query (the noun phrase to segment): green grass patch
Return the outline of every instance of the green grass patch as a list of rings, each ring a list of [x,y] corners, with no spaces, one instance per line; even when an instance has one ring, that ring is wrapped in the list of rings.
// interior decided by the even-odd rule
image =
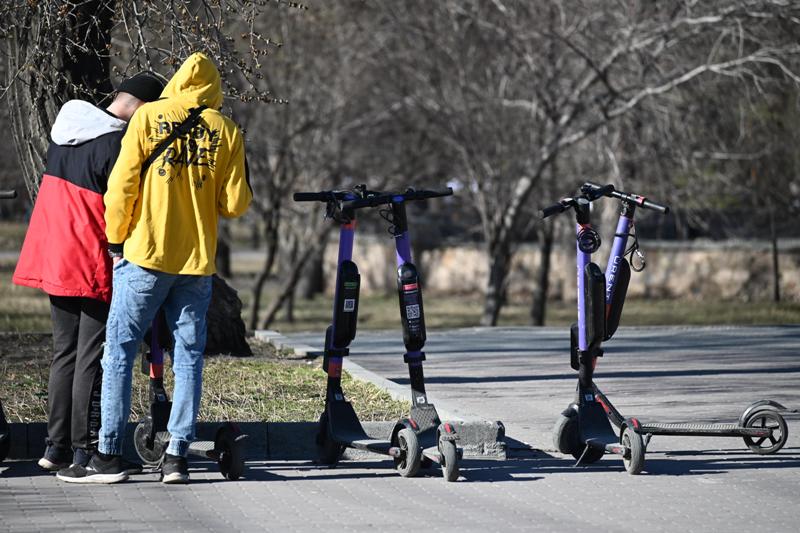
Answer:
[[[204,371],[204,388],[199,417],[200,421],[217,421],[224,420],[281,422],[316,421],[324,406],[326,378],[318,360],[284,359],[262,343],[254,341],[253,351],[262,355],[252,358],[213,357],[206,360]],[[0,395],[9,422],[42,422],[47,420],[47,388],[51,338],[47,335],[13,335],[5,334],[0,337]],[[372,384],[352,379],[346,372],[343,377],[343,386],[361,420],[368,421],[397,419],[408,413],[409,403],[394,400],[385,392]],[[139,420],[149,412],[149,384],[147,376],[141,373],[137,362],[135,366],[132,395],[131,420]],[[172,391],[173,379],[167,360],[165,379],[168,390]]]

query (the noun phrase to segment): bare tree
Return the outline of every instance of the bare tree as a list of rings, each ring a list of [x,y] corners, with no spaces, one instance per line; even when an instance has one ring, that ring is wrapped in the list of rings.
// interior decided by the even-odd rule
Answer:
[[[113,92],[112,77],[145,67],[168,76],[191,52],[204,51],[219,65],[224,79],[239,82],[227,86],[227,98],[269,101],[273,97],[267,92],[256,88],[264,56],[274,50],[274,43],[255,30],[255,20],[264,13],[265,1],[166,1],[67,0],[56,2],[31,2],[24,0],[6,0],[0,7],[0,37],[7,66],[0,93],[0,100],[6,98],[12,114],[13,136],[31,199],[35,198],[44,165],[50,127],[61,104],[74,97],[100,103]],[[303,8],[300,4],[285,2],[274,3]]]
[[[526,210],[557,154],[565,157],[607,125],[637,109],[645,102],[663,97],[702,76],[729,76],[743,83],[756,83],[769,72],[777,71],[793,83],[799,80],[788,61],[800,52],[797,40],[799,5],[781,0],[697,2],[682,1],[618,3],[578,0],[547,3],[451,0],[417,5],[412,9],[385,1],[381,5],[396,30],[387,37],[386,56],[398,75],[393,78],[395,103],[414,115],[409,121],[430,130],[453,160],[453,174],[463,180],[481,217],[489,267],[482,323],[495,325],[505,298],[506,280],[515,241],[519,237]]]
[[[219,67],[225,86],[228,106],[234,101],[273,101],[271,94],[259,82],[262,78],[262,61],[277,45],[256,30],[256,21],[266,15],[267,1],[157,0],[135,0],[124,2],[109,0],[67,0],[56,2],[31,2],[24,0],[5,0],[0,7],[0,42],[7,66],[0,91],[0,100],[6,99],[11,112],[12,132],[31,202],[35,200],[45,161],[50,129],[60,106],[68,99],[81,98],[99,104],[114,91],[111,77],[146,68],[168,76],[193,52],[202,51],[209,55]],[[244,330],[240,315],[241,303],[233,290],[220,280],[215,279],[212,307],[216,312],[209,316],[209,338],[207,350],[240,352],[248,350],[243,338]],[[304,5],[278,0],[274,5],[304,10]]]

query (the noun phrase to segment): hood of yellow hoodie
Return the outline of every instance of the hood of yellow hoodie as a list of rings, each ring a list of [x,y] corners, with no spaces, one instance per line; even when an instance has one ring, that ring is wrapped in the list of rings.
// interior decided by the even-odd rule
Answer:
[[[210,108],[217,109],[221,107],[223,99],[220,75],[215,65],[205,54],[197,52],[187,58],[165,87],[161,95],[162,98],[178,98],[187,100],[198,105],[205,105]]]

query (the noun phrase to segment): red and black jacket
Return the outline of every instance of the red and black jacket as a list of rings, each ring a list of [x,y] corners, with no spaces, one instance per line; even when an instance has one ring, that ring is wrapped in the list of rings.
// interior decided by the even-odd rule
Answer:
[[[103,196],[106,190],[108,176],[117,158],[126,123],[104,111],[86,102],[73,100],[63,106],[53,126],[45,171],[13,278],[15,284],[38,288],[53,296],[86,297],[110,302],[112,289],[111,261],[108,256],[105,229]]]

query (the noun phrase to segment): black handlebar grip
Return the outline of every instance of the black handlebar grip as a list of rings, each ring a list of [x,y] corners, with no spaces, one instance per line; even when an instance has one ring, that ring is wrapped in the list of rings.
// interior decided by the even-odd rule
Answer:
[[[447,188],[437,190],[425,191],[431,193],[431,197],[440,197],[453,195],[453,191],[452,187],[445,187]]]
[[[559,203],[560,204],[555,204],[542,209],[542,218],[544,219],[557,214],[564,212],[566,209],[566,207]]]
[[[330,196],[324,193],[316,192],[297,192],[293,194],[293,200],[298,202],[309,201],[326,201],[328,198]]]
[[[13,199],[17,197],[17,193],[15,189],[10,191],[0,191],[0,199]]]
[[[650,201],[649,200],[645,200],[642,205],[642,207],[654,210],[659,212],[663,214],[667,214],[670,210],[668,206],[664,206]]]

